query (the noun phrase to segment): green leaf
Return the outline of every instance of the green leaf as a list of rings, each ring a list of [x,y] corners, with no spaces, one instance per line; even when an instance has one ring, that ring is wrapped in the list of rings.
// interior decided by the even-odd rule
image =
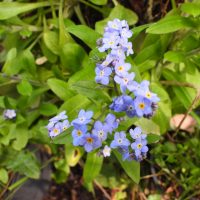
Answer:
[[[51,31],[47,31],[45,32],[44,32],[43,36],[44,42],[47,48],[53,53],[57,55],[59,55],[60,51],[59,53],[59,38],[58,33]]]
[[[52,142],[55,144],[71,144],[72,142],[72,137],[71,132],[72,134],[73,127],[68,128],[66,131],[65,131],[57,136],[52,138]]]
[[[76,147],[71,143],[67,143],[66,145],[65,143],[65,155],[67,162],[70,167],[74,167],[79,161],[81,157],[82,156],[84,151],[83,152],[82,148]]]
[[[171,102],[170,98],[168,94],[162,86],[156,83],[152,83],[151,86],[152,91],[157,94],[160,99],[160,101],[158,103],[158,109],[157,109],[155,114],[152,120],[160,127],[160,133],[162,134],[166,132],[169,128],[169,122],[171,118],[172,113],[171,112],[172,108],[171,107]]]
[[[106,5],[108,0],[90,0],[93,4],[100,5]]]
[[[7,164],[7,168],[19,173],[23,175],[25,175],[29,177],[34,179],[38,179],[40,174],[40,170],[39,165],[34,155],[30,152],[20,151],[17,155],[16,153],[14,160],[8,160]]]
[[[63,66],[64,69],[66,69],[71,72],[75,72],[79,70],[82,66],[82,64],[85,58],[87,58],[87,55],[83,48],[80,45],[72,43],[68,43],[64,45],[60,53],[61,62]]]
[[[73,92],[70,91],[67,83],[61,80],[54,78],[50,78],[52,79],[48,79],[47,83],[50,88],[57,96],[63,100],[66,100],[73,96]]]
[[[164,54],[164,58],[168,61],[176,63],[184,62],[185,60],[185,56],[183,52],[177,51],[169,51]]]
[[[102,156],[98,156],[97,153],[98,152],[91,152],[87,154],[87,156],[83,171],[83,175],[84,183],[87,184],[91,182],[99,175],[103,162],[103,158]]]
[[[159,135],[153,134],[148,134],[147,137],[148,144],[155,143],[159,141],[161,137]]]
[[[80,39],[87,45],[92,49],[96,47],[97,46],[96,42],[101,36],[100,34],[96,32],[92,29],[84,25],[73,25],[69,27],[68,26],[67,31],[70,33],[74,35]]]
[[[128,176],[136,183],[138,184],[140,180],[140,163],[133,160],[134,161],[123,161],[121,157],[121,154],[119,153],[115,150],[113,151],[117,159],[120,163],[122,167],[125,171]]]
[[[118,4],[118,5],[113,8],[109,15],[109,17],[101,21],[98,21],[95,25],[95,30],[100,33],[102,34],[105,26],[106,26],[107,22],[111,20],[115,20],[113,19],[117,18],[121,20],[125,20],[127,21],[129,25],[134,25],[138,21],[138,17],[137,16],[133,11]]]
[[[69,86],[70,88],[71,89],[77,91],[77,93],[81,94],[85,96],[94,100],[96,100],[102,102],[110,102],[111,100],[111,99],[108,94],[104,91],[93,81],[79,81],[75,83],[74,83]]]
[[[22,149],[27,145],[28,141],[28,132],[27,128],[17,127],[15,131],[14,131],[16,139],[17,140],[13,141],[12,146],[15,150],[19,150],[18,151]]]
[[[55,115],[57,113],[57,109],[56,105],[49,103],[45,103],[41,105],[39,110],[42,115],[49,116]]]
[[[11,48],[8,52],[6,57],[6,61],[3,67],[2,71],[7,74],[10,75],[12,75],[13,74],[12,69],[12,67],[14,64],[13,60],[15,59],[17,55],[17,51],[16,48]]]
[[[23,80],[17,85],[17,89],[20,94],[24,96],[31,96],[32,90],[32,86],[27,80]]]
[[[180,16],[167,16],[161,20],[151,25],[146,31],[147,33],[158,34],[162,34],[174,32],[181,29],[186,28],[194,27],[194,25],[192,21],[188,18],[187,18]]]
[[[145,118],[141,118],[137,120],[134,124],[141,127],[142,130],[147,134],[151,133],[158,134],[159,136],[160,132],[160,129],[158,125],[156,124],[151,120]]]
[[[74,96],[68,100],[63,104],[62,105],[59,110],[61,111],[66,110],[67,112],[67,114],[69,118],[69,120],[72,120],[77,117],[78,113],[81,110],[79,109],[83,109],[87,107],[91,102],[88,98],[82,95],[78,94]]]
[[[4,65],[3,70],[6,74],[10,75],[14,75],[18,73],[23,70],[24,71],[28,72],[32,75],[35,75],[36,71],[36,69],[35,60],[33,54],[29,51],[31,50],[23,50],[22,52],[18,52],[18,55],[16,49],[13,48],[8,52],[6,62]]]
[[[4,184],[6,184],[7,183],[9,178],[8,173],[4,168],[0,168],[0,181]]]
[[[195,3],[193,2],[189,3],[190,2],[181,4],[181,10],[186,13],[194,16],[195,17],[199,16],[200,14],[200,3]]]
[[[0,5],[0,20],[4,20],[15,16],[24,12],[25,12],[38,8],[46,6],[50,5],[49,4],[48,2],[29,3],[10,2],[1,2]]]

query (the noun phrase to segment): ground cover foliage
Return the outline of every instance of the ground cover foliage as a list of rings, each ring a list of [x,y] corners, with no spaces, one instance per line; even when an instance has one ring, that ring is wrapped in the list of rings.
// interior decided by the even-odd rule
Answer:
[[[181,2],[173,0],[169,1],[112,1],[100,0],[60,1],[53,0],[49,1],[5,1],[0,3],[0,62],[1,66],[0,79],[0,184],[0,198],[10,199],[15,191],[28,179],[39,179],[42,169],[49,165],[52,169],[52,180],[58,184],[67,184],[67,180],[72,181],[72,174],[79,173],[79,181],[90,193],[91,199],[101,193],[100,199],[198,199],[200,194],[199,143],[199,135],[200,65],[200,4],[198,0]],[[96,41],[101,38],[107,22],[116,18],[127,21],[133,34],[130,40],[133,45],[134,54],[127,57],[127,62],[131,64],[131,72],[135,72],[135,81],[149,80],[151,91],[157,94],[160,99],[156,113],[151,119],[141,118],[128,118],[119,125],[120,130],[127,130],[139,125],[147,134],[147,138],[150,149],[146,159],[140,163],[135,161],[124,161],[116,151],[108,158],[99,157],[95,152],[85,154],[82,148],[73,146],[70,133],[73,129],[68,129],[53,139],[49,138],[46,126],[50,118],[65,110],[70,121],[76,118],[80,109],[91,110],[98,115],[105,112],[108,108],[112,101],[112,89],[98,85],[95,81],[95,67],[97,62],[102,59],[102,54],[98,51]],[[5,109],[13,109],[17,112],[13,119],[5,118]],[[176,114],[183,114],[180,120],[171,117]],[[44,155],[48,158],[44,161],[38,158],[38,154]],[[185,126],[184,125],[189,119],[192,115],[192,121]],[[56,192],[49,193],[56,198]],[[15,178],[20,174],[20,180]],[[66,194],[58,198],[64,198]]]

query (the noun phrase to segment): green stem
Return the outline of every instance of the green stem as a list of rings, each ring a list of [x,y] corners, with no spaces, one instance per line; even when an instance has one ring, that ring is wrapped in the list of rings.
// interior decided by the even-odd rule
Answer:
[[[171,4],[173,9],[176,9],[176,4],[175,0],[171,0]]]
[[[113,4],[116,6],[119,4],[117,0],[112,0]]]
[[[54,20],[58,19],[57,18],[56,14],[53,3],[53,0],[50,0],[51,8],[52,15]]]
[[[92,8],[101,13],[104,13],[101,9],[93,5],[88,2],[87,2],[84,0],[79,0],[80,2]]]
[[[40,34],[31,44],[27,49],[28,50],[30,50],[35,46],[42,36],[42,34]]]
[[[88,24],[86,23],[81,11],[79,4],[75,6],[74,5],[74,9],[76,14],[78,18],[81,23],[81,24],[86,25]]]

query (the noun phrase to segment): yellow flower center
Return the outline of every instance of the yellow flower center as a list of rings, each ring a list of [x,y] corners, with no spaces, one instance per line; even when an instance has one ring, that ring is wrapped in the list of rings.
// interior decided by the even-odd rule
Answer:
[[[118,71],[123,71],[124,69],[124,67],[123,66],[119,66],[118,69]]]
[[[137,148],[140,149],[142,148],[142,144],[140,142],[138,145],[137,143]]]
[[[89,137],[86,139],[88,143],[93,143],[93,138]]]
[[[140,103],[138,107],[143,110],[145,108],[145,104],[144,103]]]
[[[146,95],[147,98],[151,98],[151,93],[149,92],[147,92]]]
[[[82,131],[80,130],[78,130],[77,133],[78,136],[81,136],[82,135]]]
[[[53,131],[55,135],[56,134],[59,132],[58,129],[55,128]]]
[[[104,72],[103,69],[100,73],[100,76],[104,76]]]

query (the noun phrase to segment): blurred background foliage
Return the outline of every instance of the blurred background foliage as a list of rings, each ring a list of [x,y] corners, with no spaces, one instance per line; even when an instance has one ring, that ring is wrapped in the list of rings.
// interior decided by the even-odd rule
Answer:
[[[147,199],[151,200],[164,199],[200,199],[200,172],[199,129],[200,119],[199,115],[200,85],[200,4],[199,0],[188,1],[176,0],[120,0],[71,0],[27,1],[19,0],[17,1],[0,1],[0,110],[2,114],[5,109],[15,109],[17,113],[16,119],[6,121],[1,114],[0,119],[0,198],[11,199],[16,190],[28,179],[39,179],[46,166],[50,166],[52,180],[50,184],[57,188],[54,192],[50,189],[47,199],[56,198],[63,199],[68,195],[72,195],[72,189],[66,185],[81,180],[80,184],[94,194],[87,198],[106,199]],[[137,82],[143,79],[150,79],[152,91],[158,94],[161,99],[157,113],[152,120],[140,120],[130,119],[120,126],[127,129],[134,125],[141,125],[143,129],[147,131],[151,150],[147,159],[140,164],[133,162],[122,162],[116,153],[110,160],[100,158],[94,153],[85,155],[81,148],[72,147],[68,131],[60,135],[53,141],[49,140],[46,127],[48,119],[61,111],[66,110],[70,120],[76,117],[78,112],[81,108],[90,109],[98,113],[111,102],[111,98],[106,90],[102,90],[94,81],[94,74],[95,62],[101,58],[96,47],[96,40],[101,37],[104,27],[108,21],[115,18],[127,20],[133,32],[132,41],[135,53],[128,60],[132,65],[132,71],[136,73]],[[77,186],[75,192],[78,200],[78,194],[81,189]],[[192,122],[188,118],[192,116]],[[87,193],[86,189],[83,193]]]

